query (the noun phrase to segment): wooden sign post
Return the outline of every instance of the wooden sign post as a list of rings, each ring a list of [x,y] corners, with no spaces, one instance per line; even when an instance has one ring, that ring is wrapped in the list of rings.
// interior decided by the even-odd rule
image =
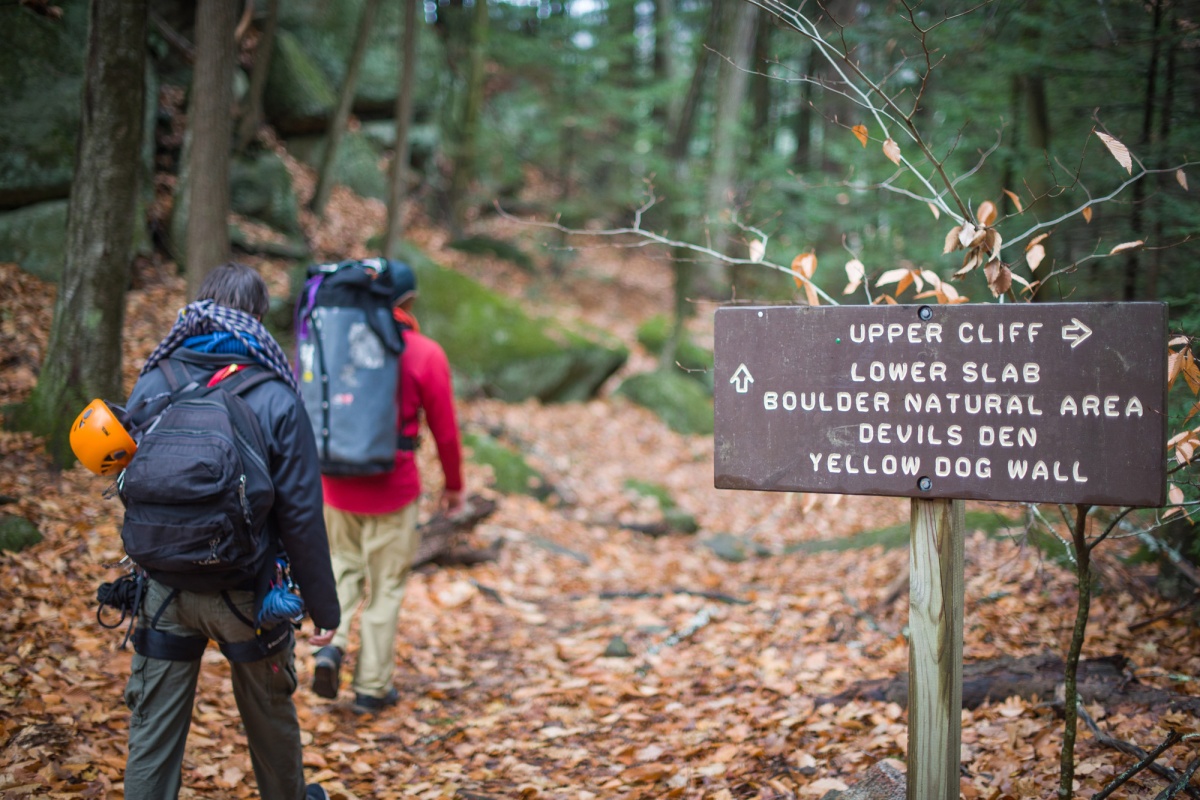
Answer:
[[[726,307],[715,312],[715,487],[733,489],[903,496],[911,498],[909,735],[908,796],[911,800],[950,800],[959,796],[964,599],[963,576],[964,503],[965,499],[1105,505],[1159,506],[1165,502],[1166,378],[1166,306],[1160,302],[936,306]]]
[[[963,501],[946,499],[933,500],[911,499],[909,628],[910,632],[908,715],[909,722],[907,795],[909,799],[958,800],[960,767],[964,586],[963,543],[965,525]]]

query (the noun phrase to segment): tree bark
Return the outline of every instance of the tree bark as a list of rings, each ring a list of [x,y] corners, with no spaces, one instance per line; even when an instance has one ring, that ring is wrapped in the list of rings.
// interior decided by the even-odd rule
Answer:
[[[468,70],[459,127],[460,135],[454,161],[453,175],[450,190],[452,232],[456,238],[461,237],[465,229],[469,186],[475,178],[479,127],[483,104],[484,68],[488,35],[488,0],[476,0],[470,33],[468,56]]]
[[[401,67],[394,115],[396,128],[395,150],[389,176],[388,214],[383,251],[385,258],[394,259],[403,229],[403,204],[406,196],[407,176],[411,151],[409,139],[413,110],[414,75],[416,66],[418,19],[417,14],[418,0],[404,0],[405,7],[404,28],[400,41],[400,59]]]
[[[740,113],[746,94],[748,80],[745,69],[751,53],[758,8],[754,5],[736,0],[723,0],[738,3],[732,10],[734,16],[732,31],[724,54],[731,63],[720,63],[712,144],[712,153],[705,208],[710,228],[709,247],[724,255],[730,246],[730,225],[725,218],[734,201],[733,195]],[[703,271],[695,285],[705,296],[716,297],[725,295],[730,282],[723,263],[705,260],[701,265]]]
[[[186,256],[189,297],[193,296],[207,274],[229,258],[228,216],[230,207],[229,163],[232,130],[233,76],[235,53],[234,31],[237,20],[237,0],[198,0],[196,14],[196,61],[193,74],[192,101],[189,106],[188,121],[191,132]]]
[[[81,129],[68,210],[66,261],[55,304],[54,320],[38,382],[27,404],[17,416],[17,424],[47,437],[47,450],[60,466],[73,460],[68,440],[70,420],[94,397],[123,401],[121,378],[121,337],[137,203],[144,115],[144,78],[147,14],[147,0],[91,0],[86,73],[82,102]]]
[[[249,86],[243,107],[238,129],[238,149],[243,152],[255,138],[263,119],[263,94],[269,70],[275,36],[278,26],[278,13],[280,0],[267,0],[266,19],[255,50]]]
[[[328,127],[314,194],[310,202],[310,208],[318,217],[322,217],[332,186],[332,174],[338,148],[345,131],[353,102],[358,78],[380,0],[364,0],[355,39],[348,59],[346,73],[341,87],[337,106]]]

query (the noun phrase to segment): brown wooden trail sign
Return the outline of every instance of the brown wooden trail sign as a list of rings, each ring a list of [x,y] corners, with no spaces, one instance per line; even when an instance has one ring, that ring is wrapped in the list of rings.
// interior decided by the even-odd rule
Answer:
[[[715,316],[715,485],[719,488],[1108,505],[1160,506],[1165,502],[1166,306],[1160,303],[1079,303],[1075,304],[995,304],[810,307],[806,306],[723,307]]]
[[[715,317],[715,484],[717,488],[910,496],[909,721],[907,792],[908,800],[953,800],[959,797],[964,599],[963,555],[964,499],[1154,506],[1165,502],[1166,376],[1166,305],[1157,303],[1089,303],[850,307],[725,307]]]

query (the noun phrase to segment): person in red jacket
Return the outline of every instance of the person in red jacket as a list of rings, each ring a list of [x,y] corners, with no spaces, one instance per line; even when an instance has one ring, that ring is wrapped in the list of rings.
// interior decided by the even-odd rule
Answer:
[[[353,676],[354,710],[360,713],[377,712],[396,704],[399,695],[392,682],[395,665],[395,641],[406,582],[418,547],[417,505],[421,484],[414,450],[397,449],[393,471],[358,478],[323,475],[324,512],[342,618],[332,642],[316,652],[312,690],[319,696],[332,699],[338,695],[341,663],[348,645],[350,625],[356,609],[361,602],[360,649]],[[463,507],[462,457],[449,363],[442,347],[421,332],[411,309],[417,296],[415,275],[406,263],[391,261],[396,287],[393,314],[404,329],[405,346],[399,364],[397,429],[400,436],[417,440],[422,413],[435,443],[444,477],[439,509],[451,516]]]

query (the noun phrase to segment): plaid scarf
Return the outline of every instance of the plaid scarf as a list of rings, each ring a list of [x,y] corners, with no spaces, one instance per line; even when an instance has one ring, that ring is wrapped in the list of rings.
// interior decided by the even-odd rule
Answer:
[[[219,305],[210,299],[193,302],[181,310],[175,325],[149,356],[140,373],[145,376],[164,358],[180,347],[188,337],[226,330],[240,341],[254,359],[283,379],[293,391],[298,391],[296,381],[286,356],[276,341],[262,324],[251,315],[236,309]]]

